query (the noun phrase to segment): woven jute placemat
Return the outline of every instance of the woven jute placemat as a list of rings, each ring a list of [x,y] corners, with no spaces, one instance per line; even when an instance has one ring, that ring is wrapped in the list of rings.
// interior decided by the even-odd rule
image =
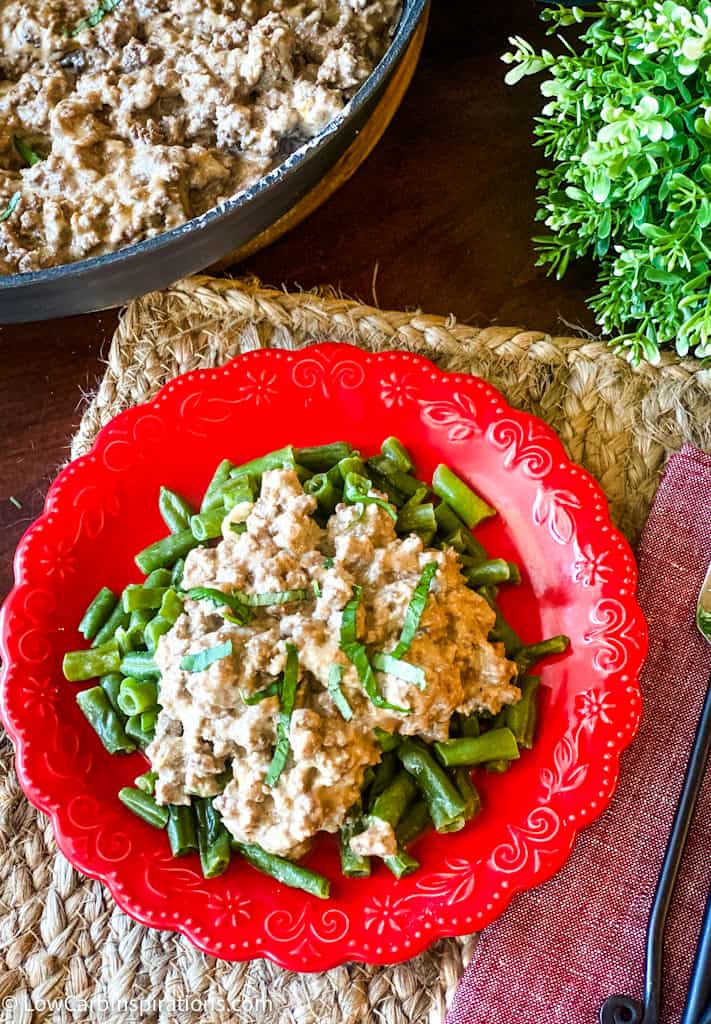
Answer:
[[[659,366],[633,369],[594,339],[553,336],[514,328],[474,329],[450,318],[415,312],[388,312],[325,293],[289,293],[260,287],[259,283],[197,277],[133,302],[124,313],[110,349],[105,376],[85,413],[71,449],[73,457],[88,451],[99,429],[122,409],[151,398],[162,384],[180,372],[219,365],[236,354],[264,346],[298,348],[318,340],[346,341],[374,351],[399,347],[428,357],[444,369],[480,374],[499,388],[510,402],[543,418],[558,432],[571,456],[597,477],[608,495],[614,519],[633,542],[638,536],[667,456],[687,441],[711,450],[711,370],[667,355]],[[220,962],[195,950],[184,938],[139,926],[117,909],[100,884],[79,876],[56,850],[48,822],[25,801],[11,767],[11,749],[6,739],[1,750],[5,769],[0,790],[0,1001],[2,1021],[159,1021],[173,1024],[236,1021],[240,1024],[438,1024],[470,954],[474,938],[444,940],[408,963],[387,967],[350,965],[320,974],[296,975],[259,960],[240,965]]]

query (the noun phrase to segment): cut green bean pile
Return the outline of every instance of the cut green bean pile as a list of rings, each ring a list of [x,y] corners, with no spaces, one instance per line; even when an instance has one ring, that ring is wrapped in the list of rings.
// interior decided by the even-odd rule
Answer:
[[[376,768],[366,768],[360,799],[346,812],[339,839],[342,873],[347,877],[368,877],[372,858],[354,853],[350,841],[375,822],[391,828],[396,851],[383,857],[385,865],[399,879],[419,867],[408,849],[430,826],[443,833],[461,829],[478,814],[482,802],[470,775],[474,767],[500,774],[534,745],[539,677],[529,672],[540,659],[565,652],[570,642],[564,635],[525,644],[505,619],[497,603],[498,587],[522,582],[519,567],[502,557],[490,556],[470,531],[497,511],[446,465],[437,466],[430,485],[414,476],[414,460],[398,438],[387,437],[377,455],[365,458],[346,441],[301,448],[289,445],[240,465],[220,461],[197,510],[177,491],[160,486],[158,505],[168,533],[139,552],[134,561],[146,577],[117,593],[104,585],[91,600],[77,628],[91,647],[66,653],[62,668],[68,681],[99,680],[76,695],[77,705],[109,754],[144,751],[153,739],[160,708],[160,672],[153,657],[161,637],[170,631],[182,612],[184,599],[207,602],[228,621],[244,627],[260,608],[322,599],[321,587],[254,594],[203,587],[181,590],[184,559],[193,548],[218,543],[228,512],[230,529],[238,533],[246,529],[239,506],[256,501],[265,470],[291,467],[316,503],[315,518],[323,526],[339,504],[375,505],[391,518],[399,536],[418,535],[425,547],[456,550],[466,584],[491,605],[496,617],[489,639],[503,644],[507,657],[516,663],[521,699],[495,715],[453,715],[447,740],[429,745],[419,739],[374,729],[382,757]],[[166,832],[173,856],[197,854],[206,879],[225,872],[234,853],[283,884],[324,899],[330,895],[329,881],[317,873],[256,846],[231,839],[210,797],[194,797],[185,805],[159,806],[154,795],[157,773],[149,769],[136,777],[134,786],[120,789],[118,799],[145,822]],[[409,659],[439,566],[434,559],[425,565],[407,606],[398,642],[392,650],[370,652],[356,635],[362,588],[355,586],[342,614],[338,644],[342,656],[354,666],[366,697],[377,707],[407,715],[410,709],[390,704],[381,694],[377,673],[385,673],[419,689],[427,689],[426,670]],[[276,715],[276,744],[264,784],[275,787],[290,757],[290,725],[299,683],[299,650],[288,643],[284,674],[254,693],[241,695],[245,705],[264,705],[264,714]],[[232,640],[182,656],[181,667],[187,673],[209,672],[213,665],[234,655]],[[334,662],[329,669],[327,691],[339,716],[348,722],[354,714],[341,686],[345,665]],[[224,788],[232,775],[229,768],[216,780]],[[332,568],[334,559],[326,557],[323,567]]]

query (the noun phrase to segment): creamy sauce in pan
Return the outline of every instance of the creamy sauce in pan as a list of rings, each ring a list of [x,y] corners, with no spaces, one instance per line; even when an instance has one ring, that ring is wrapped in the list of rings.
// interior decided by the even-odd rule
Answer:
[[[94,26],[81,27],[95,0],[7,0],[0,7],[0,213],[11,211],[0,223],[0,273],[30,271],[107,252],[173,228],[254,183],[338,115],[384,54],[399,14],[402,0],[153,0],[100,0],[109,9]],[[29,167],[25,146],[41,159]]]

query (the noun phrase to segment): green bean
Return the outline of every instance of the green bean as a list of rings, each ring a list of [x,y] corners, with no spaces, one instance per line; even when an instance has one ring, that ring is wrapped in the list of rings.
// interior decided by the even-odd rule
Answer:
[[[477,737],[464,737],[435,743],[434,748],[438,758],[445,767],[482,764],[489,761],[503,759],[515,759],[519,757],[519,753],[515,738],[510,729],[504,727],[490,730]]]
[[[413,842],[422,834],[431,823],[431,818],[427,803],[424,799],[417,800],[408,808],[398,824],[396,831],[396,837],[400,846],[404,847]]]
[[[160,709],[156,704],[152,707],[147,709],[140,713],[140,723],[142,732],[146,735],[150,735],[152,740],[154,734]]]
[[[432,480],[432,487],[435,492],[458,516],[471,530],[483,520],[496,514],[496,510],[475,493],[469,486],[444,464],[439,464],[435,470]]]
[[[520,585],[522,580],[520,569],[517,563],[509,561],[507,563],[509,570],[509,583],[516,585]]]
[[[176,560],[183,557],[198,544],[191,530],[184,530],[177,533],[168,535],[153,543],[137,554],[134,559],[135,563],[142,572],[149,573],[154,569],[172,566]]]
[[[423,482],[398,468],[390,458],[382,455],[370,457],[367,461],[368,469],[372,468],[383,477],[402,494],[405,499],[412,496],[423,486]]]
[[[406,473],[412,471],[413,467],[413,463],[409,454],[403,444],[395,436],[389,436],[381,443],[381,451],[382,455],[390,459],[398,469]]]
[[[347,877],[368,877],[371,872],[371,865],[369,856],[355,853],[351,848],[350,840],[362,830],[363,826],[362,818],[363,814],[362,802],[358,800],[356,804],[350,809],[339,831],[339,850],[342,874]]]
[[[475,817],[479,812],[481,808],[481,799],[473,783],[468,769],[464,767],[458,767],[453,771],[452,776],[458,789],[465,801],[464,819],[468,821]]]
[[[153,659],[152,655],[148,652],[134,652],[124,656],[121,661],[120,668],[121,673],[125,676],[130,676],[137,679],[145,679],[154,678],[160,676],[160,670]]]
[[[122,720],[124,716],[118,705],[118,694],[123,678],[120,673],[110,673],[101,677],[100,681],[100,685],[106,695],[109,702],[113,710],[117,712]]]
[[[346,476],[353,473],[359,476],[367,476],[365,466],[359,455],[354,454],[341,459],[337,464],[337,469],[340,475],[341,481],[345,482]]]
[[[505,724],[512,732],[519,746],[526,746],[528,730],[529,717],[533,716],[535,729],[536,703],[536,693],[540,680],[538,676],[520,676],[517,682],[522,694],[521,698],[517,703],[507,706],[505,713]]]
[[[137,649],[142,643],[142,638],[141,631],[132,631],[119,627],[116,631],[114,638],[118,646],[120,655],[122,656]]]
[[[403,766],[414,778],[427,803],[435,827],[438,832],[456,831],[464,826],[465,801],[447,774],[437,763],[425,747],[408,738],[403,741],[398,749],[397,754]]]
[[[143,727],[143,712],[130,716],[125,723],[125,733],[134,740],[141,749],[145,749],[153,739],[152,731],[146,731]]]
[[[230,512],[237,504],[249,503],[253,503],[255,499],[256,487],[251,476],[245,476],[238,479],[223,492],[223,505],[225,512]]]
[[[496,759],[486,763],[485,767],[487,772],[491,774],[502,774],[506,772],[510,765],[510,761],[506,759]]]
[[[168,822],[169,812],[167,807],[159,806],[151,795],[139,789],[129,787],[125,787],[119,790],[118,796],[122,803],[135,814],[156,828],[164,828]]]
[[[404,849],[398,848],[396,854],[392,855],[388,855],[383,858],[385,864],[394,876],[399,879],[413,873],[420,867],[419,862],[415,859]]]
[[[134,779],[134,785],[139,789],[154,796],[155,784],[158,778],[158,773],[154,771],[150,770],[138,776]]]
[[[293,888],[298,888],[322,899],[328,899],[330,892],[330,884],[326,878],[298,864],[267,852],[255,844],[233,843],[233,847],[255,868],[275,878],[278,882]]]
[[[388,752],[393,750],[399,745],[400,737],[396,734],[390,733],[377,726],[374,729],[375,737],[382,752]]]
[[[130,677],[126,677],[121,684],[118,696],[118,704],[121,711],[128,717],[139,714],[147,709],[156,705],[157,701],[157,687],[155,681],[148,679],[140,680]]]
[[[266,470],[285,468],[293,468],[296,462],[294,450],[291,444],[250,461],[232,469],[229,478],[234,479],[247,475],[261,476]]]
[[[173,587],[180,587],[182,584],[183,575],[185,566],[185,558],[179,558],[173,566],[170,579],[170,582]]]
[[[368,797],[368,806],[371,807],[379,795],[385,790],[396,775],[398,763],[395,755],[391,750],[383,753],[381,760],[375,770],[373,780],[369,788]]]
[[[159,496],[159,511],[166,525],[172,534],[187,530],[193,511],[187,501],[179,494],[161,485]]]
[[[476,587],[504,582],[510,580],[510,570],[508,564],[504,559],[490,559],[479,563],[473,567],[465,568],[464,573],[468,582],[472,587]]]
[[[136,584],[127,586],[122,595],[122,604],[125,612],[129,613],[136,610],[157,609],[159,608],[165,592],[165,588],[159,587],[148,587],[144,585]]]
[[[80,633],[88,640],[92,640],[108,620],[118,603],[116,595],[108,587],[102,587],[90,603],[83,615],[78,628]]]
[[[221,506],[207,511],[191,517],[190,524],[190,529],[196,541],[203,542],[220,537],[222,534],[222,526],[225,516],[224,507]]]
[[[505,618],[496,600],[491,597],[487,587],[482,587],[477,590],[485,598],[496,613],[496,619],[490,635],[492,640],[504,643],[505,653],[508,658],[515,658],[523,645],[518,635]]]
[[[369,465],[367,468],[367,476],[370,480],[374,489],[386,495],[389,502],[397,509],[402,508],[406,501],[406,496],[389,481],[385,476]]]
[[[91,644],[92,648],[101,647],[114,637],[117,629],[121,627],[126,628],[129,622],[129,616],[124,612],[121,600],[119,600],[106,621],[97,632],[94,637]]]
[[[143,630],[155,615],[155,611],[151,609],[137,609],[131,613],[129,623],[129,632],[133,632],[135,630]]]
[[[153,587],[166,588],[171,585],[172,575],[171,571],[162,567],[153,570],[147,575],[142,586],[149,588]]]
[[[82,712],[97,734],[103,745],[110,754],[135,751],[135,745],[126,734],[122,722],[117,713],[112,707],[106,694],[101,686],[96,686],[76,694],[76,701]]]
[[[202,871],[205,878],[216,877],[224,872],[229,864],[230,856],[230,838],[210,798],[199,798],[194,801],[195,813],[197,820],[197,839]]]
[[[433,533],[436,528],[436,523],[434,507],[430,502],[413,507],[401,509],[396,522],[396,527],[399,533],[409,533],[413,532],[426,533]]]
[[[370,817],[375,817],[389,824],[395,828],[403,815],[407,807],[413,800],[417,792],[417,786],[413,778],[407,771],[401,770],[378,796],[371,803],[369,813]]]
[[[452,547],[461,554],[465,554],[473,560],[472,564],[486,560],[488,556],[486,550],[464,525],[460,524],[459,528],[450,533],[444,533],[440,527],[437,536],[442,538],[438,542],[438,546],[443,548]],[[439,528],[442,517],[442,510],[451,511],[443,502],[435,506],[435,517]]]
[[[234,467],[229,460],[225,459],[219,463],[207,488],[204,493],[200,507],[200,513],[204,512],[222,505],[223,499],[223,492],[230,477],[230,474]]]
[[[304,492],[315,497],[319,510],[326,515],[332,514],[340,499],[339,493],[326,473],[317,473],[310,478],[304,485]]]
[[[316,473],[323,473],[330,469],[342,460],[351,456],[354,450],[351,444],[341,441],[312,447],[296,448],[295,453],[296,461]]]
[[[160,607],[159,614],[146,625],[144,632],[145,641],[149,651],[154,652],[157,647],[159,638],[170,630],[183,610],[183,600],[172,587],[164,592]]]
[[[519,673],[524,674],[535,664],[541,660],[551,655],[564,653],[570,647],[570,639],[564,635],[558,635],[542,641],[528,645],[524,645],[517,651],[515,659],[519,669]]]
[[[111,640],[101,646],[67,652],[64,656],[62,666],[64,675],[67,680],[72,682],[85,680],[115,672],[119,670],[121,660],[117,640]]]
[[[168,809],[169,815],[167,826],[167,832],[173,856],[178,857],[198,850],[198,843],[196,831],[194,811],[191,805],[170,805]]]

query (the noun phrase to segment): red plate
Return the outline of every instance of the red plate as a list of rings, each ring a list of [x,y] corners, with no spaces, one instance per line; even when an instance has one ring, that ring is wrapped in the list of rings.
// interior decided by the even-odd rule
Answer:
[[[59,848],[78,869],[105,882],[119,905],[134,918],[154,927],[178,930],[206,952],[235,961],[262,955],[293,970],[322,970],[353,959],[382,964],[414,956],[439,937],[474,932],[495,920],[515,893],[547,879],[565,863],[577,832],[606,808],[616,785],[620,753],[636,733],[642,704],[637,679],[646,649],[646,627],[635,597],[636,569],[626,541],[611,527],[604,497],[589,475],[569,462],[553,432],[539,420],[510,408],[496,390],[478,378],[440,372],[429,361],[401,352],[371,355],[346,345],[325,344],[293,353],[274,349],[242,355],[220,370],[189,373],[165,386],[153,402],[124,412],[102,430],[91,453],[67,466],[50,489],[44,513],[26,533],[16,554],[16,580],[2,614],[2,717],[16,747],[18,777],[30,801],[52,818]],[[224,877],[204,881],[195,856],[174,860],[165,835],[132,816],[118,801],[116,791],[145,769],[142,756],[112,757],[106,754],[73,700],[77,687],[61,678],[62,654],[83,644],[75,626],[92,595],[104,583],[117,591],[139,578],[132,555],[165,532],[157,510],[158,487],[164,483],[197,502],[221,457],[240,462],[290,442],[302,446],[346,438],[370,454],[387,434],[397,434],[413,453],[418,471],[426,477],[443,460],[473,484],[501,513],[477,533],[490,550],[523,566],[524,584],[501,595],[504,611],[527,642],[562,632],[572,637],[571,651],[544,666],[538,743],[503,776],[478,775],[484,810],[465,830],[451,835],[426,835],[414,849],[422,869],[398,882],[379,864],[369,880],[342,879],[335,841],[323,835],[306,862],[332,879],[332,898],[328,903],[279,885],[236,858]]]

